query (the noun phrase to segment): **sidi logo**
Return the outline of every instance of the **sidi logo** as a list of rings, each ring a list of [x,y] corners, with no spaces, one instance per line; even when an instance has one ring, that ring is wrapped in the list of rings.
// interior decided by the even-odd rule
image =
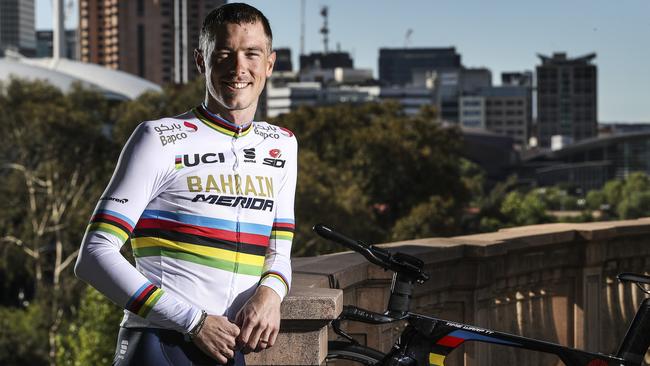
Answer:
[[[269,151],[269,155],[273,158],[264,158],[263,160],[263,164],[266,165],[277,168],[283,168],[285,165],[286,160],[282,160],[278,158],[282,156],[281,150],[277,149],[272,149]]]
[[[174,161],[176,170],[180,170],[184,167],[191,167],[196,166],[202,163],[205,164],[221,163],[225,162],[225,158],[223,153],[209,153],[201,154],[198,153],[194,154],[176,155]]]

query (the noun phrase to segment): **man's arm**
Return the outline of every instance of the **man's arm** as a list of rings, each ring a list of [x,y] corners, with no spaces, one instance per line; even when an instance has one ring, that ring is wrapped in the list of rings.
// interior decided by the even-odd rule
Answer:
[[[276,201],[277,207],[260,283],[255,293],[244,306],[237,315],[235,323],[242,328],[238,340],[243,347],[244,352],[257,351],[273,346],[279,331],[281,302],[289,291],[291,283],[291,267],[290,256],[294,230],[294,205],[298,159],[296,138],[292,136],[287,147],[290,152],[287,156],[287,169],[281,184]]]
[[[94,287],[118,305],[162,327],[184,332],[189,331],[198,320],[201,314],[200,309],[177,299],[159,288],[129,263],[119,252],[120,248],[129,237],[143,211],[165,183],[169,170],[169,159],[164,159],[164,152],[156,134],[147,123],[142,123],[134,132],[122,151],[112,178],[98,203],[83,240],[75,268],[75,274],[80,278]]]

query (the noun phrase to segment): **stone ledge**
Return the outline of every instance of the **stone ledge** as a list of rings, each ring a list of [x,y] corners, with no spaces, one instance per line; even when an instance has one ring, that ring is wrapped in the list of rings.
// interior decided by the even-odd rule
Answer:
[[[342,291],[337,289],[321,288],[298,287],[294,286],[283,302],[281,311],[283,320],[323,320],[327,322],[337,317],[342,312]]]
[[[294,286],[283,302],[281,310],[282,321],[276,344],[270,349],[257,353],[246,354],[246,362],[248,366],[261,365],[320,365],[324,362],[327,352],[327,325],[342,312],[343,290],[324,288],[314,288]]]

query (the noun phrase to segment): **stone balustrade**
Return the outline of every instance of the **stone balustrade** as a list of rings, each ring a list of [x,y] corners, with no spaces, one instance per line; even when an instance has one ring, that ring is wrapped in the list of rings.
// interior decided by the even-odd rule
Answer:
[[[650,218],[636,220],[575,224],[549,224],[505,229],[497,232],[449,238],[431,238],[385,244],[388,248],[414,255],[423,260],[431,279],[422,286],[416,287],[411,310],[441,318],[541,339],[591,351],[614,352],[622,338],[644,294],[632,284],[619,284],[615,276],[621,272],[649,273],[650,269]],[[336,254],[294,259],[294,288],[283,305],[283,328],[275,348],[247,358],[248,364],[319,365],[326,355],[327,323],[341,312],[341,304],[354,305],[378,312],[384,311],[387,305],[391,275],[368,262],[357,253],[346,252]],[[462,365],[563,365],[555,356],[469,342],[447,357],[447,366]],[[348,332],[363,344],[387,352],[401,331],[402,324],[372,326],[356,323],[343,324]]]

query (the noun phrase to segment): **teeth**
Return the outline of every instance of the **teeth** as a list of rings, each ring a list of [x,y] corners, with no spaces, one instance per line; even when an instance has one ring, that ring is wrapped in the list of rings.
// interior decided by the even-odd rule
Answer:
[[[233,85],[235,89],[241,89],[245,88],[248,84],[249,83],[234,83],[231,85]]]

